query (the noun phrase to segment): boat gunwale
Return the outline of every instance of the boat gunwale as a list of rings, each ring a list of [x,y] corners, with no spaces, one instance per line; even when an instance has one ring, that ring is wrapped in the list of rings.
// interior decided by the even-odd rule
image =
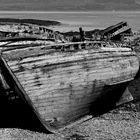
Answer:
[[[56,47],[62,47],[62,45],[65,49],[67,46],[78,45],[90,45],[96,43],[97,43],[105,44],[109,47],[98,46],[89,48],[90,49],[94,49],[94,48],[98,49],[99,48],[104,50],[104,49],[108,50],[107,49],[115,50],[115,49],[119,50],[118,49],[126,51],[124,50],[133,50],[129,47],[119,47],[115,46],[115,48],[113,45],[109,44],[107,44],[108,42],[107,43],[105,41],[85,41],[83,42],[74,42],[58,43],[46,45],[48,44],[45,45],[43,44],[40,46],[38,46],[37,47],[41,48],[39,49],[45,48],[49,50],[49,49],[53,49],[57,50],[58,48]],[[1,47],[5,49],[0,50],[3,51],[1,52],[8,51],[9,49],[11,50],[18,49],[31,48],[35,48],[36,46],[32,46],[31,47],[27,46],[19,47],[20,48],[16,47],[12,47],[14,46],[13,44],[11,48],[10,46],[7,46],[7,49],[5,45],[4,47],[0,46],[1,49]],[[87,50],[87,48],[83,48],[85,49],[80,49],[83,50]],[[115,44],[119,44],[117,43],[113,42]],[[69,50],[72,51],[76,51],[74,50]],[[79,48],[76,50],[80,50]],[[61,51],[63,52],[62,49]]]

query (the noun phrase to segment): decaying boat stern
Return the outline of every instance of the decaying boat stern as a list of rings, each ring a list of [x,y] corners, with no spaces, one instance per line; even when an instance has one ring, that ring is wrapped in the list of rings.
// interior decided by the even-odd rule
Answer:
[[[31,109],[42,125],[44,127],[50,131],[55,131],[79,119],[80,118],[90,114],[95,115],[102,113],[111,107],[118,105],[122,102],[123,104],[124,100],[120,99],[125,90],[125,95],[129,94],[128,93],[126,87],[130,81],[134,78],[139,69],[139,64],[138,59],[135,53],[129,48],[101,46],[100,42],[83,42],[75,43],[59,44],[42,46],[26,47],[20,47],[16,46],[7,48],[3,50],[1,56],[0,60],[1,68],[1,75],[4,82],[1,84],[7,86],[2,88],[5,89],[10,87],[25,104]]]

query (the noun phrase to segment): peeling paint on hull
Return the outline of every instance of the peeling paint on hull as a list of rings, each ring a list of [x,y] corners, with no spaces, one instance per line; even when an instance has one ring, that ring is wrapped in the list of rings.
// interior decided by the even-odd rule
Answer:
[[[30,103],[34,110],[45,127],[51,131],[56,130],[65,126],[77,120],[81,117],[85,116],[93,112],[93,108],[100,104],[95,104],[102,95],[104,95],[108,98],[107,94],[113,97],[118,94],[112,91],[119,91],[117,84],[121,88],[122,83],[123,87],[118,95],[123,93],[129,81],[131,81],[134,77],[138,71],[139,67],[139,63],[135,53],[128,48],[105,48],[101,47],[95,49],[91,42],[88,49],[80,49],[71,51],[51,49],[46,46],[29,47],[25,48],[9,49],[3,51],[2,56],[2,60],[13,76],[17,80],[16,83],[21,84],[17,87],[22,89],[25,95],[25,100]],[[102,103],[100,106],[104,106]],[[118,97],[116,100],[120,99]],[[102,102],[104,99],[102,97]]]

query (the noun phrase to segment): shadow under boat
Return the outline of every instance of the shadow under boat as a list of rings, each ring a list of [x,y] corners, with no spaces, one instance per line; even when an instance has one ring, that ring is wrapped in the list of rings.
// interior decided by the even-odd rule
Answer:
[[[6,76],[3,80],[8,78],[8,81],[14,86],[11,86],[6,89],[2,86],[4,84],[0,82],[0,119],[0,128],[16,128],[27,129],[33,131],[48,133],[50,133],[42,124],[34,112],[32,107],[25,101],[24,97],[19,96],[19,92],[16,90],[16,86],[14,85],[15,81],[13,81],[13,80],[5,68],[3,69],[0,68],[1,72],[1,74],[3,74],[3,70],[5,71],[4,74],[5,72],[4,77],[6,74]],[[0,63],[2,67],[2,63],[0,59]]]
[[[95,117],[103,114],[108,112],[108,111],[112,110],[121,105],[125,103],[127,103],[133,100],[133,97],[129,91],[128,87],[127,87],[130,82],[131,81],[127,81],[125,82],[112,85],[105,85],[101,93],[101,97],[100,95],[92,105],[90,109],[90,114],[94,116]]]

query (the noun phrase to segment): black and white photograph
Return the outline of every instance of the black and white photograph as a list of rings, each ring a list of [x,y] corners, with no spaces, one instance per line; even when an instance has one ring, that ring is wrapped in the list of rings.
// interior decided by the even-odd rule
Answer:
[[[0,0],[0,140],[140,140],[140,0]]]

